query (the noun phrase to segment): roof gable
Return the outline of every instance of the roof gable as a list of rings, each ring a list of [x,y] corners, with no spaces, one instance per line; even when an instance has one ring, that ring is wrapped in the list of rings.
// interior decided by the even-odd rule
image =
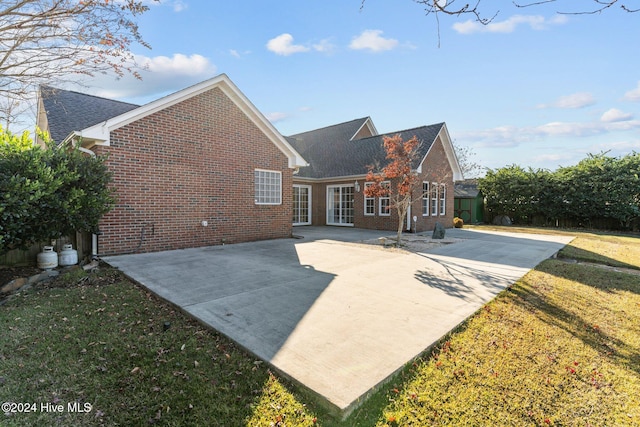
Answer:
[[[370,165],[378,164],[384,165],[388,162],[383,144],[384,136],[400,135],[404,141],[416,136],[420,143],[417,163],[413,166],[419,170],[438,136],[442,136],[444,130],[443,143],[449,142],[445,124],[441,123],[425,126],[379,135],[356,139],[347,139],[348,131],[358,125],[362,126],[367,119],[359,119],[330,127],[291,136],[287,138],[294,147],[301,152],[309,162],[309,166],[300,169],[297,177],[319,179],[363,175],[367,173]],[[453,156],[453,162],[454,176],[456,173],[457,161]],[[451,164],[452,159],[447,155]]]
[[[132,108],[124,108],[119,113],[112,109],[106,111],[100,119],[88,125],[89,121],[81,121],[75,124],[68,114],[64,117],[55,117],[47,115],[48,122],[50,128],[63,127],[69,131],[60,139],[55,142],[62,143],[74,139],[81,139],[84,144],[109,146],[110,142],[110,135],[112,131],[183,101],[215,88],[220,89],[288,158],[289,167],[294,168],[307,165],[306,161],[256,108],[224,73],[215,77],[141,106],[128,105]],[[91,97],[98,109],[102,104],[106,105],[105,98]],[[61,121],[65,125],[58,125],[56,121]],[[62,135],[64,131],[60,130],[56,133]]]
[[[68,137],[72,132],[89,127],[137,108],[140,106],[134,104],[112,100],[82,93],[60,89],[49,86],[40,86],[40,96],[48,124],[48,129],[51,139],[59,144]]]
[[[295,145],[295,147],[304,157],[306,152],[322,150],[322,147],[340,141],[346,141],[354,139],[363,129],[371,129],[375,130],[369,117],[365,117],[338,124],[333,125],[297,134],[287,137],[288,141]],[[367,127],[367,123],[371,123],[371,127]]]

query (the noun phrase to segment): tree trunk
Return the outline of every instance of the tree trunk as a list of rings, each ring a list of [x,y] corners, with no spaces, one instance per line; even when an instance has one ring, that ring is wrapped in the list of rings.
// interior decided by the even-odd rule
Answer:
[[[397,238],[397,242],[395,246],[400,247],[401,243],[401,239],[404,223],[407,213],[410,202],[410,200],[405,199],[401,201],[397,205],[398,221]]]

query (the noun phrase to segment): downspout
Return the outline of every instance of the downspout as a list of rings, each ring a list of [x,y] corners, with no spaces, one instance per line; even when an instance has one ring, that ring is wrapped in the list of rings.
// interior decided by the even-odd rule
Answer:
[[[97,248],[98,242],[98,240],[96,233],[92,234],[92,238],[91,259],[94,260],[98,258]],[[76,145],[76,148],[81,152],[89,155],[92,157],[96,157],[96,153],[89,149],[83,147],[79,145]],[[73,141],[77,144],[77,139]]]

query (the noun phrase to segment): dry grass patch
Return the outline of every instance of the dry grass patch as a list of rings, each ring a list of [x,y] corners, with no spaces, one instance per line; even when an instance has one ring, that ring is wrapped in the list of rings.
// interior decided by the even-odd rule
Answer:
[[[527,425],[588,426],[625,426],[640,425],[640,277],[606,271],[598,268],[547,260],[469,320],[463,331],[454,334],[430,357],[417,362],[412,371],[412,378],[391,391],[391,401],[377,425],[409,425],[418,426],[441,425],[469,426],[486,425],[517,426]]]

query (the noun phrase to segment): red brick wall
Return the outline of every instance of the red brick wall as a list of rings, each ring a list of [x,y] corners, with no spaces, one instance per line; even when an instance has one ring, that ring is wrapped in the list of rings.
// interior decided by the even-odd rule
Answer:
[[[452,227],[454,211],[453,174],[445,153],[441,140],[439,138],[434,143],[423,165],[422,172],[419,179],[420,183],[413,196],[412,211],[411,216],[417,216],[416,228],[418,232],[432,230],[436,222],[440,222],[446,229]],[[398,223],[396,210],[392,207],[390,216],[379,216],[379,200],[375,199],[375,216],[364,216],[364,179],[359,179],[360,192],[356,192],[354,198],[354,207],[355,211],[354,226],[360,228],[396,231]],[[434,182],[446,185],[446,207],[444,216],[422,216],[422,181]],[[312,225],[326,225],[326,185],[353,185],[355,180],[337,180],[329,183],[325,182],[312,184]]]
[[[433,230],[436,222],[440,222],[445,228],[450,228],[453,226],[454,210],[454,191],[453,172],[447,159],[443,145],[439,137],[434,143],[423,165],[420,181],[426,181],[432,183],[445,184],[446,188],[446,207],[444,216],[439,215],[435,216],[422,216],[422,185],[418,188],[413,198],[415,201],[412,208],[412,216],[417,216],[417,231]]]
[[[100,147],[95,151],[110,153],[107,163],[113,174],[113,183],[117,192],[117,203],[115,209],[104,217],[100,227],[103,234],[99,237],[99,251],[101,255],[167,250],[291,236],[292,210],[292,172],[287,166],[287,158],[219,88],[213,89],[155,113],[116,130],[111,134],[111,147]],[[254,172],[255,168],[282,171],[282,205],[256,205],[254,201]],[[209,221],[207,227],[201,225],[202,220]]]

